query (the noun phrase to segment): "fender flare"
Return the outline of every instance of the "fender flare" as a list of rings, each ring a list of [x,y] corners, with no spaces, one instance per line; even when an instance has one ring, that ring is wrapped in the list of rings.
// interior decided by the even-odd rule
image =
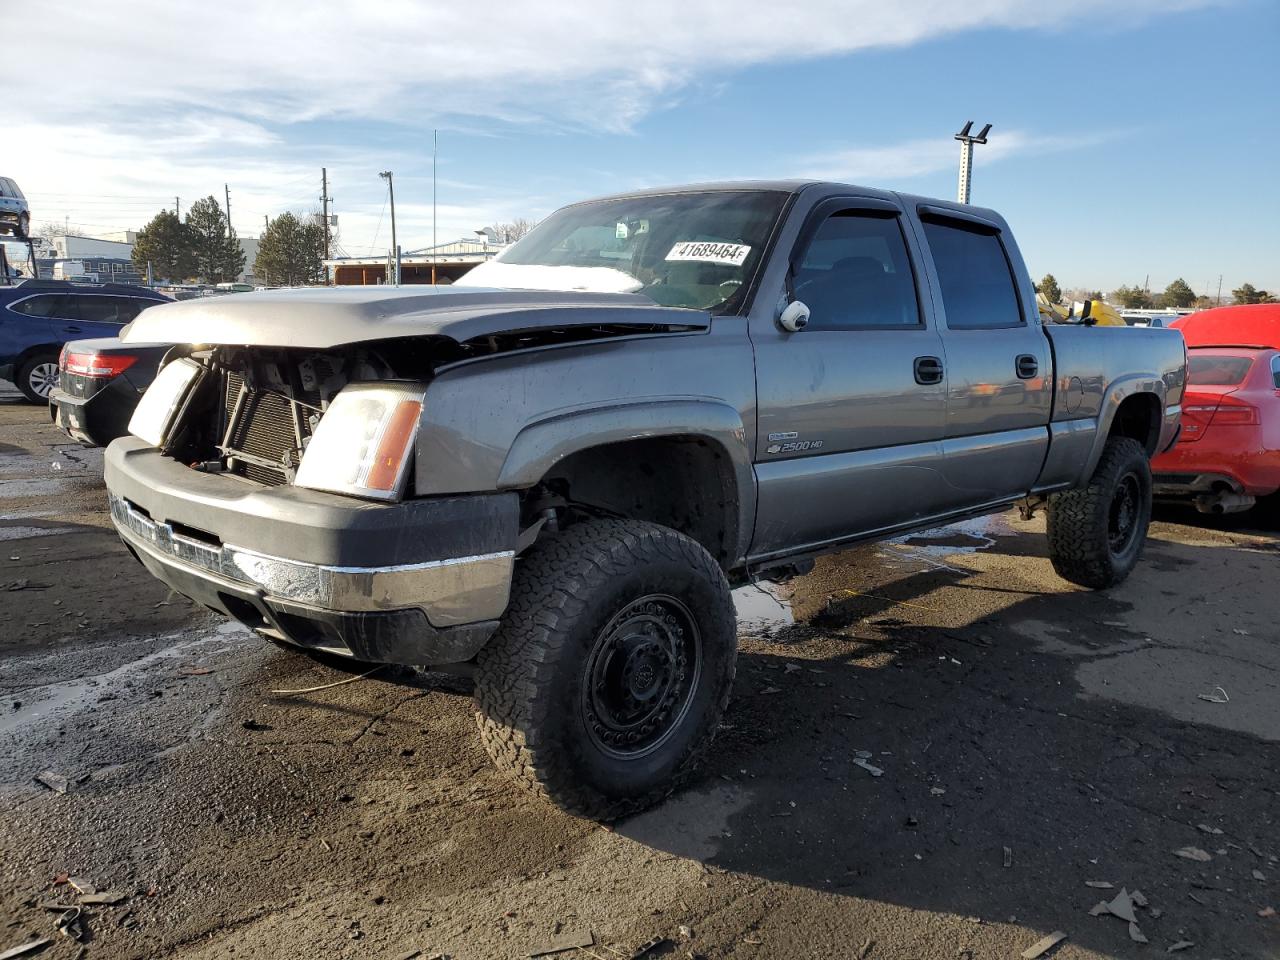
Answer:
[[[1150,394],[1156,397],[1162,415],[1165,407],[1166,385],[1161,375],[1149,372],[1126,375],[1110,383],[1105,391],[1099,412],[1097,432],[1080,481],[1087,482],[1096,468],[1112,428],[1117,412],[1126,399],[1141,394]],[[1160,425],[1157,421],[1156,428],[1158,438]]]
[[[693,437],[715,444],[729,462],[736,488],[736,548],[732,559],[735,563],[743,557],[753,531],[756,504],[754,471],[747,442],[747,431],[737,410],[721,400],[702,397],[648,398],[558,412],[523,427],[511,445],[498,477],[498,490],[525,489],[537,484],[558,462],[571,455],[592,448],[630,440],[663,437]]]

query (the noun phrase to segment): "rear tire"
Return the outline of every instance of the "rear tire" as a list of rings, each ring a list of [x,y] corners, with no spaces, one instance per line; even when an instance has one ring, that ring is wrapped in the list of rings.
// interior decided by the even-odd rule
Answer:
[[[517,564],[510,603],[501,627],[477,657],[476,716],[483,743],[497,767],[570,814],[607,821],[640,810],[667,796],[694,769],[712,741],[729,697],[736,668],[736,620],[727,582],[719,566],[699,544],[674,530],[641,521],[591,520],[540,540]]]
[[[1092,477],[1085,487],[1052,494],[1047,503],[1047,533],[1050,557],[1057,574],[1072,582],[1095,590],[1117,585],[1127,577],[1137,563],[1143,549],[1152,511],[1152,487],[1149,461],[1143,446],[1131,438],[1113,437],[1108,440]]]
[[[48,395],[58,382],[58,355],[50,353],[31,356],[19,366],[16,376],[16,384],[27,400],[34,404],[44,404],[48,402]]]
[[[28,239],[30,234],[30,215],[25,213],[20,215],[15,231],[17,238],[24,240]]]

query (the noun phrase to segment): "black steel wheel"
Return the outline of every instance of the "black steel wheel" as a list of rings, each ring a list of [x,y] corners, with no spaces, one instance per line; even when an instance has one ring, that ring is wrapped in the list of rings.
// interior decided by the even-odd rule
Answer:
[[[1088,484],[1079,488],[1051,495],[1048,501],[1046,529],[1051,561],[1059,575],[1072,582],[1095,589],[1110,587],[1122,582],[1136,565],[1144,546],[1152,508],[1152,492],[1150,467],[1145,448],[1134,439],[1113,436],[1107,442],[1095,471]]]
[[[517,563],[510,604],[497,633],[477,656],[476,713],[482,740],[494,763],[518,782],[571,813],[607,821],[644,808],[663,798],[689,776],[711,743],[728,700],[736,663],[736,620],[726,578],[712,557],[698,543],[671,529],[641,521],[593,519],[540,539]]]

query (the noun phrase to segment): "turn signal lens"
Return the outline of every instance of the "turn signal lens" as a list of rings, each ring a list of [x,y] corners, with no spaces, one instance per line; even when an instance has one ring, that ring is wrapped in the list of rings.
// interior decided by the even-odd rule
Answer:
[[[348,385],[332,401],[309,441],[294,481],[295,486],[385,500],[399,499],[402,493],[423,406],[424,388],[419,384],[357,384]]]

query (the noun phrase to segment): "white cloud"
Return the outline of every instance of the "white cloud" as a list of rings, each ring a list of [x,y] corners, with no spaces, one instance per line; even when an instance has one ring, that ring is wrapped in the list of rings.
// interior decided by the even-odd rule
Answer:
[[[1040,29],[1085,19],[1097,27],[1118,25],[1215,0],[860,0],[645,0],[508,2],[487,4],[398,0],[316,0],[304,5],[245,0],[223,0],[213,7],[190,0],[131,0],[126,10],[92,3],[55,17],[42,4],[16,4],[5,12],[5,33],[23,40],[6,48],[3,71],[6,100],[4,166],[42,206],[36,221],[66,214],[94,229],[138,226],[174,193],[191,200],[232,180],[233,217],[241,233],[255,231],[264,213],[313,207],[318,188],[300,173],[327,163],[341,198],[351,247],[370,242],[382,189],[373,174],[398,160],[397,151],[379,144],[327,145],[309,143],[319,125],[335,140],[369,119],[418,132],[436,125],[533,124],[625,134],[647,115],[674,102],[694,82],[714,83],[754,64],[791,62],[919,41],[976,28]],[[954,162],[943,143],[922,142],[809,157],[809,171],[865,180],[936,169]],[[496,190],[442,214],[440,237],[468,231],[486,220],[546,211],[543,201]],[[1027,146],[1005,133],[984,150],[984,162]],[[422,169],[423,157],[400,154],[404,168]],[[415,225],[420,212],[405,208],[405,226]],[[108,103],[111,120],[97,120]]]

